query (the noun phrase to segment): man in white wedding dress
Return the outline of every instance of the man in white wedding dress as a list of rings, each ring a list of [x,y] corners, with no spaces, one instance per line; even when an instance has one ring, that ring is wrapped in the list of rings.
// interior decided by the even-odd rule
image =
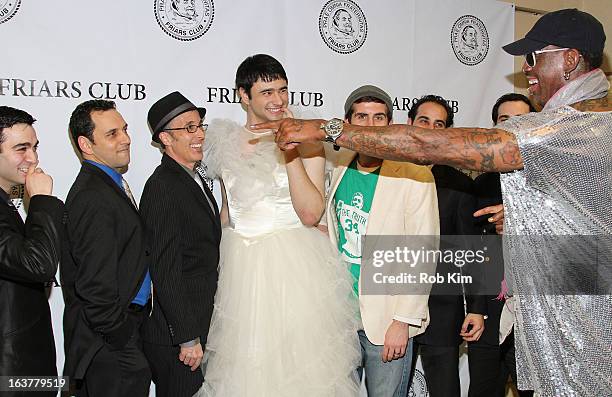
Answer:
[[[261,122],[279,120],[288,114],[288,80],[282,65],[270,55],[260,54],[246,58],[236,72],[236,83],[246,114],[246,122],[240,124],[227,120],[212,120],[206,141],[209,176],[222,180],[223,200],[221,218],[224,225],[220,249],[219,281],[205,355],[205,382],[198,396],[357,396],[358,386],[354,373],[359,357],[355,305],[351,298],[350,277],[327,238],[316,227],[324,210],[324,157],[322,145],[318,143],[283,152],[276,147],[271,133],[254,134],[244,126]]]

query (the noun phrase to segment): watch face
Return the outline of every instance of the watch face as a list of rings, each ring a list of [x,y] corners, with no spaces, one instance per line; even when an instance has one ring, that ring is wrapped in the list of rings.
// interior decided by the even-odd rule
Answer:
[[[343,122],[341,119],[335,118],[328,121],[325,127],[325,132],[326,130],[327,135],[333,138],[337,138],[342,132],[343,126]]]

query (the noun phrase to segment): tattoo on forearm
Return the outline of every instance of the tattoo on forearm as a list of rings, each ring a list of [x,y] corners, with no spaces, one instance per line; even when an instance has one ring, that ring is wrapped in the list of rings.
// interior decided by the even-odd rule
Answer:
[[[602,98],[590,100],[586,100],[572,105],[575,109],[584,112],[591,111],[595,112],[608,111],[612,111],[612,105],[610,104],[609,97],[607,96]]]
[[[514,135],[502,130],[492,129],[471,129],[463,128],[439,130],[425,130],[406,125],[394,125],[383,128],[353,128],[343,136],[342,145],[349,149],[381,158],[393,160],[408,161],[419,164],[445,164],[467,169],[483,171],[508,171],[522,168],[522,161]]]

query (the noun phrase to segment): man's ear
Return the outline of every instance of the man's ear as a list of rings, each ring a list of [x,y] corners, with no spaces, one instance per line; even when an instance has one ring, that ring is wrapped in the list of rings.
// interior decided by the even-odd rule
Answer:
[[[77,142],[78,146],[82,153],[89,155],[93,154],[92,144],[93,145],[89,138],[86,137],[82,135],[78,137]]]
[[[250,98],[247,92],[246,92],[243,87],[239,88],[239,93],[241,100],[242,103],[247,106],[250,104]]]
[[[564,59],[563,68],[564,72],[572,73],[578,66],[580,62],[580,58],[581,56],[578,50],[574,49],[570,49],[565,51],[563,55]]]
[[[413,121],[409,116],[406,123],[408,125],[413,125]]]
[[[159,138],[163,145],[166,146],[170,146],[172,142],[173,138],[171,134],[170,133],[166,131],[163,131],[159,133]]]

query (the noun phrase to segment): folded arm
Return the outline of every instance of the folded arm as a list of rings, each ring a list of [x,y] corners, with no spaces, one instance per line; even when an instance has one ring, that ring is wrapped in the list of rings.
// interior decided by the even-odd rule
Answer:
[[[0,276],[16,281],[29,282],[47,282],[53,280],[56,273],[61,251],[60,232],[64,206],[62,202],[56,198],[51,196],[36,195],[32,197],[28,216],[25,223],[25,234],[21,234],[13,228],[12,223],[9,219],[9,214],[0,213]]]

